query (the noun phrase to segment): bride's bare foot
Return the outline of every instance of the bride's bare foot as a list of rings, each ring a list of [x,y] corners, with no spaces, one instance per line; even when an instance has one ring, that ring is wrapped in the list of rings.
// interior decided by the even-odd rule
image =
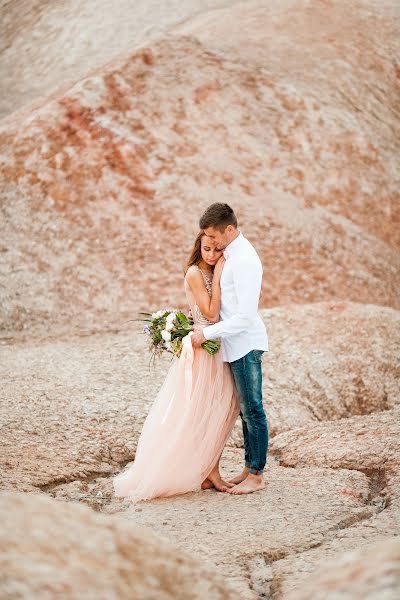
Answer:
[[[245,479],[241,482],[233,487],[227,490],[229,493],[238,495],[251,493],[265,488],[265,483],[262,475],[258,475],[249,473]]]
[[[230,483],[223,480],[219,474],[218,475],[210,474],[208,478],[208,479],[218,491],[224,492],[228,491],[234,485]]]
[[[244,467],[243,471],[240,474],[229,480],[229,482],[235,485],[239,483],[240,483],[246,479],[249,473],[249,469],[248,467]]]
[[[214,484],[207,478],[202,482],[201,487],[201,489],[210,489],[214,487]]]
[[[214,469],[204,481],[202,482],[201,487],[203,489],[209,489],[215,487],[218,491],[225,492],[230,488],[234,486],[234,484],[226,481],[222,479],[221,475],[218,469]]]

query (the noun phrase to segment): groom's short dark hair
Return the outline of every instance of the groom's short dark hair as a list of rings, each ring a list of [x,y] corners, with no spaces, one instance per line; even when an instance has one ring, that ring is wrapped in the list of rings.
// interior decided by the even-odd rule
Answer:
[[[228,204],[222,203],[215,203],[210,205],[203,214],[199,221],[199,226],[202,231],[210,227],[220,231],[224,231],[228,225],[233,225],[236,229],[237,225],[237,219],[233,210]]]

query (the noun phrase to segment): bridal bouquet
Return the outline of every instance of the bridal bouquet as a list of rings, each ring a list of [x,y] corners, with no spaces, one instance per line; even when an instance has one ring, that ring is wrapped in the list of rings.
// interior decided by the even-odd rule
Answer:
[[[188,318],[183,312],[176,310],[160,310],[154,313],[140,313],[146,323],[144,327],[143,332],[151,338],[149,349],[152,353],[152,359],[166,351],[176,356],[180,355],[182,348],[182,341],[184,337],[188,335],[193,328]],[[219,341],[208,340],[202,344],[202,348],[207,351],[208,354],[213,355],[217,353],[221,346]]]

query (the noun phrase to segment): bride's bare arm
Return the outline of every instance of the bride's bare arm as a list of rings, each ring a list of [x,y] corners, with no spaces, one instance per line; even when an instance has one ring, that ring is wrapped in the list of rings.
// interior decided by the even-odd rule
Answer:
[[[220,279],[224,262],[222,257],[215,267],[212,283],[212,293],[210,298],[202,276],[198,269],[190,269],[186,276],[187,281],[189,284],[195,299],[195,301],[204,316],[212,323],[218,322],[221,302],[221,298]]]

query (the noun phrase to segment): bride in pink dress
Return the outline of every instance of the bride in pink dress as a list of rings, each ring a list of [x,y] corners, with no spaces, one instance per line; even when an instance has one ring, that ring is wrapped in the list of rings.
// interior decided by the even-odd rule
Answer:
[[[234,485],[222,479],[219,470],[219,459],[240,410],[238,398],[229,364],[222,361],[222,351],[211,357],[204,349],[191,347],[191,334],[185,338],[180,358],[174,357],[170,368],[146,419],[139,439],[134,462],[113,479],[115,495],[135,502],[158,497],[164,497],[214,487],[221,492]],[[219,320],[220,300],[220,279],[224,264],[222,251],[215,251],[215,243],[201,231],[194,245],[187,267],[184,283],[187,300],[192,312],[194,323],[205,326]]]

